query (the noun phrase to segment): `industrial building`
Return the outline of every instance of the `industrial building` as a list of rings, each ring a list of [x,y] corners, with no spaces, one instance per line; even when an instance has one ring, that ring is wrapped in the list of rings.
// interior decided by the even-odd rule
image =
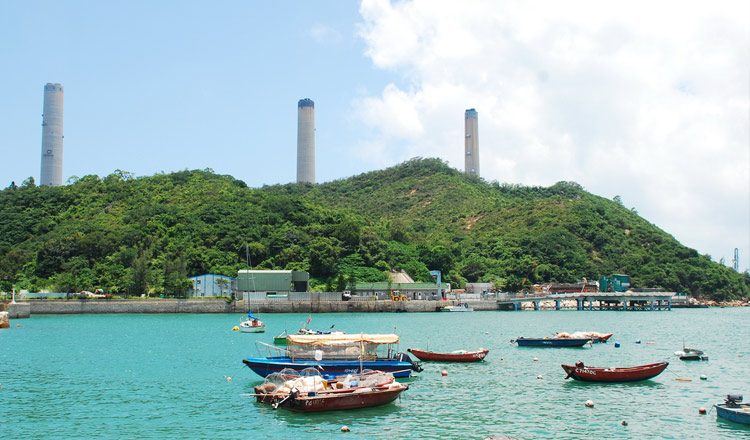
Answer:
[[[189,296],[194,297],[213,297],[224,296],[233,297],[234,289],[234,278],[215,274],[205,274],[188,278],[192,281],[193,286],[189,293]]]
[[[314,103],[311,99],[305,98],[298,101],[298,119],[297,142],[297,183],[315,183],[315,135],[314,112]]]
[[[474,108],[465,110],[465,173],[469,175],[480,176],[480,169],[478,143],[478,113]]]
[[[309,273],[304,271],[282,270],[239,270],[237,278],[237,290],[240,292],[265,292],[272,294],[294,292],[307,292],[309,285]]]
[[[63,146],[63,87],[58,83],[47,83],[44,87],[44,96],[42,120],[42,133],[40,185],[53,186],[62,186]]]

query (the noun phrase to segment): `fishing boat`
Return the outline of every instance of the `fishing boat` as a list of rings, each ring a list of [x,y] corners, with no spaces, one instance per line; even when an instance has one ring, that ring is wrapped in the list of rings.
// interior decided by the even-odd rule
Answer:
[[[266,325],[259,319],[253,315],[251,309],[248,312],[247,318],[242,321],[239,325],[239,330],[244,333],[260,333],[265,332]]]
[[[718,404],[714,404],[718,416],[737,423],[746,424],[750,424],[750,404],[746,403],[741,403],[743,399],[743,396],[738,394],[728,394],[725,399],[724,403]]]
[[[455,312],[473,312],[473,308],[469,306],[467,302],[463,302],[452,306],[445,306],[440,309],[440,311]]]
[[[683,340],[683,348],[681,351],[677,351],[673,354],[678,355],[681,360],[708,360],[708,357],[703,351],[689,347],[685,345]]]
[[[327,380],[321,376],[317,370],[313,370],[315,374],[311,374],[307,370],[298,375],[291,375],[283,373],[276,373],[268,376],[262,385],[255,387],[253,396],[261,403],[270,403],[274,409],[281,407],[296,412],[316,412],[334,410],[344,410],[379,406],[392,402],[404,391],[408,389],[410,385],[395,382],[393,374],[379,371],[366,371],[360,374],[353,375],[339,376],[331,380]]]
[[[581,347],[592,342],[590,338],[532,338],[518,337],[517,339],[509,341],[512,343],[517,343],[519,347]]]
[[[585,366],[583,362],[579,361],[574,366],[562,364],[562,368],[566,371],[567,375],[565,379],[571,378],[582,381],[591,382],[635,382],[650,379],[658,375],[668,366],[668,362],[663,362],[632,367],[618,367],[602,368]]]
[[[399,353],[395,350],[400,338],[394,334],[352,334],[330,335],[288,335],[286,349],[258,342],[255,344],[270,349],[277,350],[279,355],[243,359],[244,364],[262,377],[288,369],[300,371],[310,367],[319,369],[322,375],[328,378],[340,375],[359,372],[366,369],[390,372],[396,377],[408,377],[412,371],[419,372],[423,369],[405,353]]]
[[[571,333],[560,332],[555,335],[555,338],[587,338],[591,339],[593,343],[606,343],[613,335],[613,333],[602,333],[590,331],[579,331]]]
[[[414,356],[423,361],[434,361],[457,362],[478,362],[483,360],[486,356],[489,350],[481,348],[475,351],[458,350],[447,353],[432,352],[410,348],[406,350],[414,355]]]

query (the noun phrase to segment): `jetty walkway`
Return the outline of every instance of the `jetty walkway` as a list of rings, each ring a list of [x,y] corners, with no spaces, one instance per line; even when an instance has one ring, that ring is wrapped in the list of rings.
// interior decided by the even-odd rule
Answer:
[[[522,308],[524,303],[531,303],[534,310],[539,310],[541,302],[554,302],[556,311],[562,309],[564,304],[575,301],[576,310],[671,310],[671,302],[674,292],[646,292],[630,291],[626,292],[590,292],[568,293],[550,293],[509,295],[497,300],[499,310],[518,310]]]

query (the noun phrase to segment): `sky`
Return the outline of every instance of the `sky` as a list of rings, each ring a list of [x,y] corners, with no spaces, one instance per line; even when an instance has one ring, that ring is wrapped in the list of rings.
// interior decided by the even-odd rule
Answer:
[[[750,3],[745,0],[600,2],[596,1],[411,0],[313,1],[65,1],[7,0],[0,3],[0,188],[40,175],[43,84],[60,82],[64,88],[64,183],[86,175],[106,176],[119,169],[140,176],[206,168],[241,179],[253,188],[296,181],[297,101],[308,97],[315,102],[316,182],[323,183],[390,167],[415,157],[438,157],[457,169],[464,170],[464,110],[474,107],[478,111],[480,174],[484,181],[546,187],[560,181],[575,181],[592,193],[611,200],[618,195],[623,204],[691,248],[729,266],[738,247],[740,272],[750,268]]]

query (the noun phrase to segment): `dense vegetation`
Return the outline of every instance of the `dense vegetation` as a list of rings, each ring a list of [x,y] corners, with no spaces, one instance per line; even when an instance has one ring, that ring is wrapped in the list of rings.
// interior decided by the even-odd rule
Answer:
[[[686,247],[621,204],[592,195],[574,182],[560,182],[548,188],[490,183],[461,174],[438,159],[415,159],[391,168],[324,184],[289,184],[250,189],[241,181],[206,170],[178,172],[138,178],[119,170],[103,178],[91,174],[62,187],[37,187],[31,178],[18,187],[14,183],[0,193],[0,290],[19,289],[71,292],[100,288],[109,293],[184,295],[191,285],[188,276],[211,273],[233,276],[249,262],[255,268],[309,270],[316,290],[342,290],[352,281],[385,281],[388,270],[404,270],[417,280],[430,281],[429,270],[441,270],[445,280],[459,287],[468,282],[491,282],[501,290],[514,291],[536,282],[568,282],[618,273],[629,273],[636,287],[659,287],[700,297],[722,300],[750,296],[750,274],[739,274]]]

